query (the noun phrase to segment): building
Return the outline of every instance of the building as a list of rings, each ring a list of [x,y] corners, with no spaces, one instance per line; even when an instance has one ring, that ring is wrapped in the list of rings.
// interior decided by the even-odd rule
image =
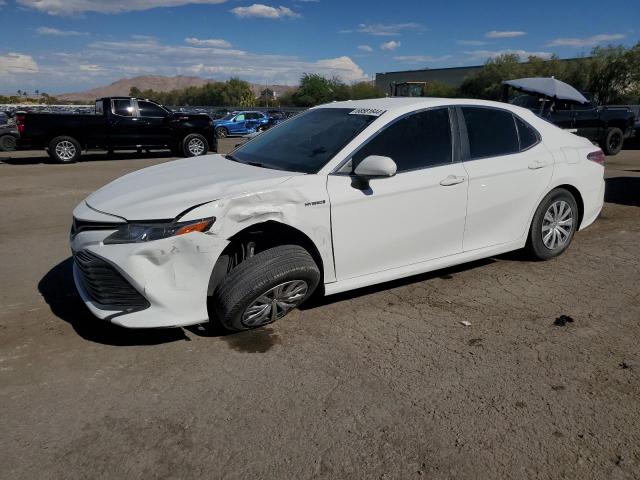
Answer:
[[[390,86],[392,82],[396,83],[417,81],[418,82],[430,82],[437,81],[455,87],[459,87],[465,79],[482,69],[484,65],[478,65],[476,66],[456,67],[432,69],[413,70],[377,73],[375,79],[375,86],[383,92],[389,92]]]
[[[377,73],[375,79],[375,86],[383,92],[388,93],[392,82],[398,83],[405,82],[440,82],[456,88],[461,86],[464,80],[482,69],[485,65],[477,65],[473,66],[413,70]],[[581,59],[575,58],[561,59],[561,62],[571,62]],[[582,59],[587,59],[591,57],[586,57]]]

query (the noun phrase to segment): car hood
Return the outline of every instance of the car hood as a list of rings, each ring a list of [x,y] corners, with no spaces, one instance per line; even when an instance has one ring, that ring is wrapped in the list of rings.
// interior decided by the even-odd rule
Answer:
[[[194,206],[226,197],[268,189],[299,173],[262,168],[231,161],[220,155],[207,155],[169,162],[140,170],[121,177],[101,188],[87,197],[86,202],[92,209],[129,220],[141,220],[172,219]]]

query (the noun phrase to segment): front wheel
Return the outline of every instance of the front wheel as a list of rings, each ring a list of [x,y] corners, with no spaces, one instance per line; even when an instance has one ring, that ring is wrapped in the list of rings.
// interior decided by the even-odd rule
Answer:
[[[225,138],[227,137],[229,133],[227,129],[224,127],[217,127],[215,130],[216,137],[219,138]]]
[[[208,152],[209,148],[208,142],[205,137],[199,134],[190,134],[185,137],[183,141],[183,151],[185,156],[190,157],[204,155]]]
[[[240,331],[261,327],[279,320],[310,297],[320,281],[320,271],[310,254],[302,247],[295,245],[284,245],[268,249],[248,258],[228,273],[213,295],[214,309],[216,318],[227,330]]]
[[[543,199],[534,215],[530,229],[529,236],[526,248],[535,259],[546,260],[559,256],[568,248],[578,227],[579,213],[576,201],[571,193],[563,189],[558,189],[551,192]]]
[[[58,163],[74,163],[81,157],[81,147],[78,141],[72,137],[66,136],[60,136],[53,139],[49,144],[48,152],[51,158]]]
[[[615,127],[613,128],[609,128],[602,143],[602,149],[606,155],[614,155],[618,154],[621,150],[623,146],[624,140],[624,134],[620,128]]]

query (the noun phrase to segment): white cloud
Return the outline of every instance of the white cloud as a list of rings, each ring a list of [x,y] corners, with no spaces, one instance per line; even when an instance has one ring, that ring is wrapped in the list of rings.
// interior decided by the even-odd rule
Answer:
[[[327,77],[338,76],[346,82],[367,80],[365,72],[348,56],[334,58],[310,60],[288,55],[265,55],[238,49],[180,44],[176,45],[164,44],[154,38],[91,42],[82,51],[57,53],[46,59],[47,64],[41,65],[40,74],[29,76],[35,88],[51,91],[75,91],[109,83],[120,78],[141,75],[194,75],[221,80],[234,76],[256,83],[286,84],[296,85],[303,73],[317,73]],[[11,82],[3,81],[3,85],[19,88],[30,85],[14,76]],[[69,70],[78,71],[78,65],[82,65],[80,75],[69,76]]]
[[[364,52],[369,53],[373,52],[373,48],[371,46],[367,45],[360,45],[356,48],[361,51]]]
[[[491,38],[510,38],[522,36],[526,35],[526,32],[522,31],[500,31],[492,30],[494,31],[487,32],[484,37]]]
[[[527,59],[530,56],[535,56],[543,58],[550,58],[553,53],[541,51],[531,51],[511,49],[509,49],[495,51],[489,50],[479,50],[462,52],[469,56],[471,60],[482,61],[502,55],[507,54],[511,54],[519,56],[523,60]]]
[[[240,18],[248,18],[253,17],[273,19],[290,18],[297,18],[301,15],[293,11],[290,8],[282,6],[278,7],[274,7],[262,4],[255,4],[245,7],[235,7],[230,11]]]
[[[146,10],[161,7],[175,7],[190,4],[216,4],[225,3],[227,0],[17,0],[17,4],[25,7],[47,13],[51,15],[69,15],[80,14],[86,12],[93,12],[111,14],[131,11]]]
[[[470,46],[480,46],[488,44],[486,43],[488,42],[477,40],[460,40],[456,42],[461,45]]]
[[[36,29],[36,34],[43,36],[85,36],[89,34],[86,32],[81,32],[73,30],[61,30],[56,28],[46,27],[40,27]]]
[[[408,56],[396,56],[392,58],[395,60],[404,63],[410,64],[414,64],[435,63],[444,61],[451,58],[451,55],[434,56],[424,55],[410,55]]]
[[[227,41],[223,39],[200,39],[193,37],[185,38],[185,42],[191,45],[201,46],[205,46],[223,48],[230,48],[232,45]]]
[[[584,38],[557,38],[547,43],[546,46],[562,46],[577,47],[594,46],[602,43],[620,40],[624,39],[627,36],[623,34],[600,34]]]
[[[13,52],[11,52],[4,55],[0,55],[0,76],[7,76],[11,74],[33,74],[39,72],[39,68],[32,56]]]
[[[424,30],[423,26],[417,23],[400,23],[396,24],[360,24],[356,29],[342,30],[339,33],[355,33],[353,32],[369,34],[376,36],[399,36],[404,30]]]
[[[396,41],[392,40],[387,42],[383,42],[380,46],[381,50],[391,51],[395,50],[399,47],[400,47],[401,43],[400,41]]]

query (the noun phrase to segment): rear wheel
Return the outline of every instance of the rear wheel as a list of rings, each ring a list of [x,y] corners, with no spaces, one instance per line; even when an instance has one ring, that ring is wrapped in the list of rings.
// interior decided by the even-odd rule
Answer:
[[[320,281],[319,269],[309,253],[303,248],[297,245],[283,245],[268,249],[249,257],[228,273],[214,293],[213,298],[216,319],[228,330],[238,331],[256,328],[275,322],[283,317],[310,297]]]
[[[4,136],[0,136],[0,151],[11,151],[15,150],[16,144],[16,138],[12,135],[2,135]]]
[[[190,134],[185,137],[182,144],[183,146],[183,152],[185,156],[190,157],[198,156],[207,154],[209,147],[208,143],[204,136],[197,134]]]
[[[623,146],[624,140],[624,136],[622,130],[619,128],[615,127],[613,128],[609,128],[602,143],[602,149],[606,155],[614,155],[618,154],[621,150]]]
[[[51,158],[58,163],[74,163],[81,157],[81,147],[78,141],[72,137],[66,136],[60,136],[53,139],[49,144],[48,152]]]
[[[571,193],[563,189],[558,189],[549,193],[540,204],[533,218],[529,234],[527,249],[532,256],[541,260],[551,259],[563,253],[569,246],[578,227],[579,213],[576,201]]]

